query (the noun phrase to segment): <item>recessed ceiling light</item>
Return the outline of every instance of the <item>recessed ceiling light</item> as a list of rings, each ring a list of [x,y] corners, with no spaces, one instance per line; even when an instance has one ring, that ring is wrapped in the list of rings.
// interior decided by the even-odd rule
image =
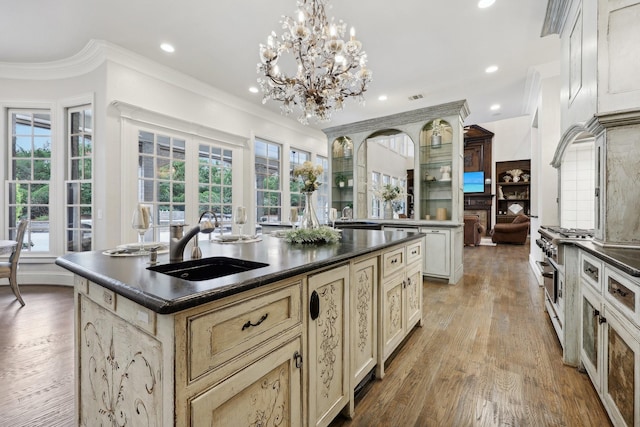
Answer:
[[[493,73],[497,71],[498,70],[498,66],[494,65],[488,66],[485,70],[486,73]]]
[[[479,8],[485,8],[489,7],[495,3],[495,0],[479,0],[478,5]]]
[[[259,91],[257,87],[253,86],[249,88],[249,91],[252,93],[258,93]]]
[[[380,95],[378,98],[379,101],[385,101],[387,100],[387,96],[385,95]]]
[[[502,107],[498,104],[495,104],[493,105],[489,108],[493,111],[499,110]]]
[[[166,43],[162,43],[160,46],[160,48],[164,51],[168,53],[172,53],[176,50],[175,49],[172,44]]]

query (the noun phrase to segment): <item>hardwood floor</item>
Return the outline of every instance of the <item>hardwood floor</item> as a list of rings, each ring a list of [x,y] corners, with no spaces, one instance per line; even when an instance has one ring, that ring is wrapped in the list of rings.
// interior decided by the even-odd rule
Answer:
[[[7,427],[72,426],[74,418],[73,335],[73,291],[71,287],[51,286],[21,286],[21,293],[27,305],[21,307],[8,286],[0,286],[0,426]]]
[[[384,380],[370,382],[356,402],[356,417],[352,420],[337,418],[331,427],[382,426],[599,426],[611,425],[586,375],[562,364],[559,345],[543,306],[542,294],[527,264],[527,248],[523,246],[500,245],[495,247],[465,248],[465,277],[455,286],[428,280],[424,282],[424,326],[416,329],[388,364]],[[73,298],[72,289],[54,286],[26,286],[20,287],[27,306],[21,308],[8,286],[0,286],[0,427],[73,426]]]

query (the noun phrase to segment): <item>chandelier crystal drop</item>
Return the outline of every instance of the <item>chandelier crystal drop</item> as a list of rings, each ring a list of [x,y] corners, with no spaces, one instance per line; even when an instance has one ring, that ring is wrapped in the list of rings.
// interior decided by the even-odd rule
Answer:
[[[332,112],[342,109],[346,98],[354,97],[364,104],[364,94],[373,75],[366,67],[367,57],[360,42],[355,38],[355,30],[351,28],[349,41],[344,42],[346,25],[341,19],[336,23],[333,17],[329,23],[324,12],[329,0],[297,0],[298,9],[295,19],[285,15],[281,21],[284,32],[279,39],[274,31],[268,36],[267,44],[260,44],[258,70],[259,76],[258,81],[263,92],[263,105],[269,99],[282,102],[281,109],[282,113],[288,115],[297,106],[301,111],[298,121],[307,125],[309,119],[315,117],[318,121],[325,122],[330,120]],[[293,54],[293,61],[285,55],[287,53]]]

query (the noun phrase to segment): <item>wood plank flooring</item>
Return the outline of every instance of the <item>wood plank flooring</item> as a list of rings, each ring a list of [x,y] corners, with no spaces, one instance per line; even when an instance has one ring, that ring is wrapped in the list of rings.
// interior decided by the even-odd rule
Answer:
[[[382,426],[425,426],[609,426],[609,420],[586,375],[562,364],[559,345],[543,307],[542,290],[537,284],[527,264],[527,248],[523,246],[500,245],[495,247],[465,247],[465,277],[456,286],[426,279],[424,285],[424,326],[414,330],[407,341],[388,364],[384,380],[369,383],[357,400],[355,419],[337,418],[331,427]],[[55,286],[21,286],[26,305],[22,309],[7,286],[0,286],[0,427],[73,426],[73,297],[71,289]]]
[[[1,286],[0,291],[0,427],[29,427],[72,426],[74,418],[73,290],[69,287],[53,286],[21,286],[20,290],[26,305],[21,307],[8,286]]]

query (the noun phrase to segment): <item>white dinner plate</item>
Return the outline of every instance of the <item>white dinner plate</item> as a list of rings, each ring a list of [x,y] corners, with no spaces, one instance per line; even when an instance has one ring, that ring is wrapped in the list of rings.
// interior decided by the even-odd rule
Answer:
[[[142,245],[144,249],[150,249],[148,248],[167,246],[167,244],[159,242],[146,242]],[[136,249],[140,247],[140,242],[135,242],[137,243],[129,243],[117,246],[120,248],[132,249]]]
[[[231,235],[226,235],[216,236],[215,240],[216,239],[219,240],[223,242],[232,242],[240,240],[243,236],[242,235],[238,235],[230,234]]]

